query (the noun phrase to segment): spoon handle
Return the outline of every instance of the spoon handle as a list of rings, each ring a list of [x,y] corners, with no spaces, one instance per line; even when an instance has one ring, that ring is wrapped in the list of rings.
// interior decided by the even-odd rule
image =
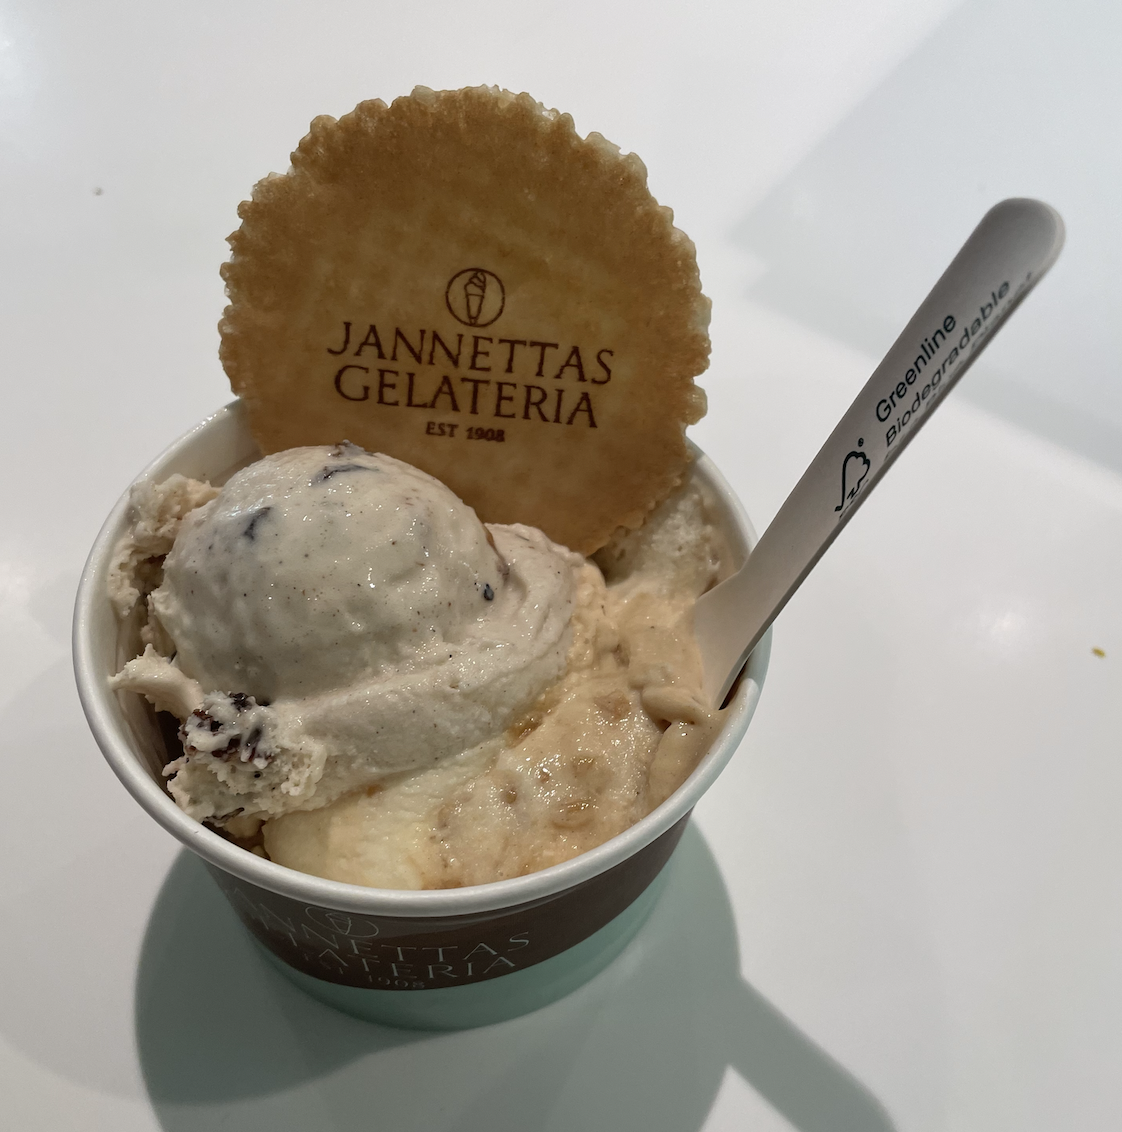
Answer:
[[[1052,207],[1032,199],[1012,198],[991,207],[917,311],[807,469],[740,570],[700,598],[695,609],[695,629],[703,662],[706,695],[720,705],[766,630],[883,475],[1014,310],[1056,260],[1065,239],[1062,219]]]

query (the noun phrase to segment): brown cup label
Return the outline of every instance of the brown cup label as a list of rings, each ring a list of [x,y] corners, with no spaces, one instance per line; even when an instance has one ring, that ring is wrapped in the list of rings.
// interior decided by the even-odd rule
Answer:
[[[557,955],[592,935],[626,909],[658,875],[676,846],[688,820],[689,815],[632,857],[606,872],[550,897],[497,911],[443,918],[400,918],[365,915],[299,902],[252,884],[208,864],[208,868],[246,927],[276,956],[302,973],[339,985],[384,990],[421,990],[469,984],[500,977]]]

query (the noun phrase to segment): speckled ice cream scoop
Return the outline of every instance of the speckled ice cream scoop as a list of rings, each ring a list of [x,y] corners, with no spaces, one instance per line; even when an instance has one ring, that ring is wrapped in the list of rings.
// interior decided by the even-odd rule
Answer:
[[[115,678],[117,688],[139,691],[184,719],[185,755],[168,766],[172,794],[193,817],[221,820],[234,814],[267,816],[316,807],[395,772],[430,765],[498,734],[564,671],[576,570],[583,560],[527,526],[486,526],[439,481],[397,460],[343,445],[290,450],[263,459],[233,477],[214,499],[177,521],[160,583],[148,596],[147,649]],[[118,591],[142,590],[128,566],[139,557],[126,538],[118,554]],[[138,530],[158,526],[144,511],[157,488],[136,497]]]

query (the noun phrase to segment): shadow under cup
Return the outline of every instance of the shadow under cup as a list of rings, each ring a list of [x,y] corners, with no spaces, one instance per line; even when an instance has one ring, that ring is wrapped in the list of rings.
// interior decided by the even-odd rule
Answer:
[[[678,842],[694,805],[733,754],[752,717],[767,670],[770,633],[756,650],[728,707],[719,736],[686,782],[661,806],[622,834],[569,861],[517,879],[451,890],[403,891],[365,888],[299,873],[245,851],[184,814],[166,792],[161,774],[167,748],[154,714],[139,695],[112,693],[107,681],[132,654],[107,596],[107,573],[114,547],[128,525],[128,492],[113,509],[93,547],[80,583],[75,612],[73,650],[78,691],[95,739],[116,774],[148,813],[202,859],[237,913],[277,969],[316,998],[356,1016],[398,1027],[464,1029],[521,1015],[562,997],[603,969],[631,939],[658,898],[662,870]],[[236,401],[188,432],[148,467],[136,481],[160,481],[175,473],[219,483],[260,455]],[[742,560],[755,538],[737,498],[709,460],[698,451],[692,473],[707,494],[735,558]]]

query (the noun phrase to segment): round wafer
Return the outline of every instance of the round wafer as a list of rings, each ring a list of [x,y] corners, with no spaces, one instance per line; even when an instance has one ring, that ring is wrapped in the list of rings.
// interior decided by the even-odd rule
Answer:
[[[570,116],[546,109],[529,96],[482,87],[438,93],[421,88],[391,104],[369,100],[338,120],[320,116],[293,154],[291,171],[262,179],[242,207],[224,273],[230,301],[220,325],[222,361],[264,451],[347,440],[412,463],[444,481],[489,522],[526,522],[585,554],[598,549],[619,526],[634,527],[679,482],[690,458],[683,431],[704,413],[704,395],[692,379],[707,366],[709,301],[702,295],[693,245],[648,191],[643,163],[595,134],[580,138]]]

